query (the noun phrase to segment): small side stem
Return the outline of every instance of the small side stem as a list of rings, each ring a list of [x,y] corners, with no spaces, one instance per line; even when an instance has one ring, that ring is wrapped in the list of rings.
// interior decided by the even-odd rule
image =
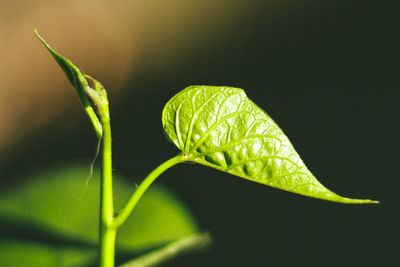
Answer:
[[[179,154],[160,165],[147,176],[142,182],[136,190],[128,201],[126,205],[118,216],[113,220],[112,225],[114,228],[118,228],[124,223],[131,213],[142,196],[153,182],[157,179],[156,178],[168,169],[175,165],[185,161],[188,159],[184,156],[186,155]]]
[[[196,234],[179,239],[149,253],[139,257],[124,264],[119,267],[127,267],[150,266],[155,266],[160,263],[165,262],[168,260],[172,259],[178,255],[187,252],[201,250],[207,248],[211,242],[211,238],[210,234],[206,233],[199,233],[201,234]]]
[[[88,116],[92,123],[94,129],[96,133],[98,140],[101,140],[102,138],[103,132],[102,125],[98,119],[96,114],[92,107],[89,104],[86,108],[85,106],[85,110]]]
[[[110,118],[104,116],[101,118],[103,129],[103,136],[101,141],[102,147],[101,179],[100,210],[100,234],[99,239],[100,245],[99,249],[100,257],[100,267],[114,267],[115,262],[114,258],[115,252],[115,245],[116,229],[110,226],[114,218],[113,201],[112,169],[111,133]]]

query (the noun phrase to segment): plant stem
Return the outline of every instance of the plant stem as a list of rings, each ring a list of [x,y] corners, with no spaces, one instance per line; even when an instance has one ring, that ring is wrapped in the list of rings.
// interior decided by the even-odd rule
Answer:
[[[101,123],[99,121],[95,112],[91,106],[87,106],[86,108],[85,106],[85,110],[88,116],[91,121],[97,136],[98,140],[101,140],[103,132]]]
[[[180,154],[165,162],[160,165],[147,176],[132,195],[123,209],[119,215],[113,220],[112,225],[113,227],[118,228],[124,223],[131,213],[142,196],[153,182],[155,181],[158,176],[171,167],[187,160],[186,156]]]
[[[114,267],[115,261],[115,249],[116,233],[116,229],[114,228],[108,228],[103,225],[101,225],[100,236],[100,266],[103,267]]]
[[[180,254],[191,251],[199,250],[207,248],[211,242],[210,234],[206,233],[199,233],[201,234],[196,234],[179,239],[149,253],[139,257],[124,264],[119,267],[129,267],[150,266],[154,266],[159,263],[164,262],[173,258]]]
[[[106,116],[101,116],[101,120],[103,128],[103,136],[101,141],[102,147],[101,177],[100,210],[100,230],[99,241],[100,245],[99,249],[100,257],[100,267],[114,267],[115,244],[116,228],[111,226],[114,217],[113,202],[112,168],[111,143],[111,127],[108,112]]]

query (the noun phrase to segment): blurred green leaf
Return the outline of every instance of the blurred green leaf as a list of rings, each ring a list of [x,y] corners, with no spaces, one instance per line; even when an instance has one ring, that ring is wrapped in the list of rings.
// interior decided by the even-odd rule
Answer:
[[[0,262],[0,266],[83,266],[96,261],[98,236],[99,190],[99,173],[96,171],[86,187],[86,182],[89,172],[88,167],[74,165],[38,173],[30,176],[26,183],[6,191],[0,197],[0,232]],[[165,189],[159,186],[152,186],[145,195],[126,223],[120,229],[117,236],[117,254],[123,254],[131,258],[131,254],[137,253],[198,233],[197,225],[190,213],[181,202]],[[116,211],[122,208],[125,202],[136,187],[134,183],[117,176],[114,183]]]
[[[250,100],[242,89],[228,87],[206,86],[192,86],[185,89],[172,98],[165,106],[162,117],[165,134],[181,151],[187,154],[188,160],[202,164],[256,182],[303,195],[333,201],[345,203],[376,203],[375,201],[344,198],[330,191],[321,184],[306,167],[288,139],[275,122],[261,109]]]
[[[97,253],[95,250],[86,248],[79,248],[81,249],[66,247],[63,248],[50,246],[42,243],[34,242],[23,240],[0,240],[0,266],[19,267],[29,267],[38,266],[42,267],[67,266],[86,266],[95,260]]]

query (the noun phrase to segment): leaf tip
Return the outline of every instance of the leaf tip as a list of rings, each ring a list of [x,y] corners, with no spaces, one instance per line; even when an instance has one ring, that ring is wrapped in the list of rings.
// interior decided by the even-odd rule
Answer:
[[[365,199],[350,199],[346,198],[346,201],[343,203],[350,204],[380,204],[380,202],[375,200]]]
[[[366,200],[366,202],[364,203],[369,204],[381,204],[380,201],[374,200]]]
[[[37,37],[50,52],[52,54],[53,54],[54,57],[56,53],[59,56],[50,46],[40,35],[38,32],[38,31],[35,27],[34,32]]]
[[[40,41],[44,42],[44,40],[40,35],[38,32],[38,31],[35,27],[34,30],[33,29],[35,36],[36,34],[36,36]]]

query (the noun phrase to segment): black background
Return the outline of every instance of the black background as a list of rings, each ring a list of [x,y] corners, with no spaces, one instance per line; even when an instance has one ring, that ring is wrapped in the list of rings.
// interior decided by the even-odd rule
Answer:
[[[399,218],[397,194],[399,183],[398,167],[399,93],[399,9],[392,2],[358,1],[322,1],[306,13],[291,13],[287,10],[275,17],[264,16],[264,6],[261,2],[246,10],[237,20],[236,25],[210,43],[199,41],[201,45],[190,55],[186,54],[166,69],[156,72],[142,72],[131,80],[128,86],[142,89],[128,94],[116,107],[111,104],[114,152],[114,168],[120,173],[140,179],[159,164],[179,151],[163,137],[160,119],[163,106],[175,93],[192,84],[223,85],[244,88],[248,96],[274,119],[286,133],[309,168],[324,185],[341,195],[348,197],[378,199],[382,204],[361,206],[339,204],[303,197],[256,184],[202,166],[187,164],[177,166],[166,173],[157,181],[166,185],[186,202],[195,215],[201,228],[211,232],[214,239],[213,247],[204,253],[187,255],[170,262],[166,266],[396,266],[399,234],[398,226]],[[16,170],[34,168],[38,169],[49,164],[81,158],[87,159],[93,156],[95,137],[83,114],[75,130],[65,135],[55,123],[47,126],[15,146],[1,166],[2,176],[17,177]],[[2,187],[13,182],[2,180]]]

